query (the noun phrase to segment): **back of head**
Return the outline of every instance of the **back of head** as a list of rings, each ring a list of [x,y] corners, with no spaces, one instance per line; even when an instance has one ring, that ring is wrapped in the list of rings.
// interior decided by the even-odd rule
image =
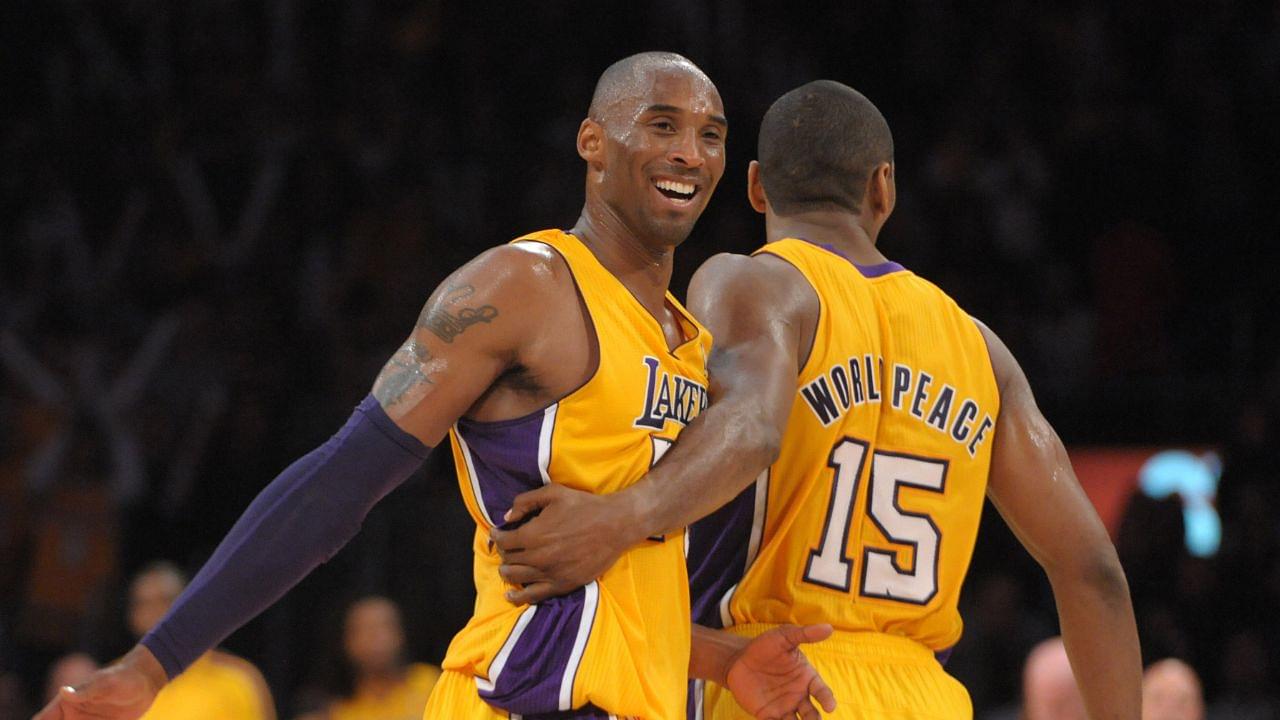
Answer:
[[[1077,686],[1062,639],[1055,637],[1039,643],[1029,655],[1024,670],[1024,719],[1029,720],[1088,720],[1082,697]]]
[[[859,213],[867,181],[874,167],[893,160],[893,141],[887,122],[873,103],[856,90],[835,81],[818,79],[787,93],[773,103],[762,120],[758,144],[758,157],[761,179],[770,205],[775,213],[783,216],[813,210],[840,210]]]

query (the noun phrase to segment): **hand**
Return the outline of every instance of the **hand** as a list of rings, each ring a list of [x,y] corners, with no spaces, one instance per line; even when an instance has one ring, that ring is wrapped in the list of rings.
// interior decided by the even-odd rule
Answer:
[[[816,699],[827,713],[834,712],[836,705],[834,694],[799,650],[800,644],[820,641],[830,636],[833,630],[830,625],[784,625],[768,631],[750,641],[730,662],[725,684],[741,707],[759,720],[777,720],[793,718],[797,715],[804,720],[816,720],[821,717],[810,698]]]
[[[623,492],[606,495],[597,495],[552,484],[517,496],[510,511],[505,515],[503,528],[492,529],[490,536],[503,561],[499,571],[504,581],[519,587],[508,592],[506,598],[514,604],[534,603],[570,592],[600,577],[626,549],[643,537],[634,539],[635,514],[628,494]]]
[[[84,719],[133,720],[143,715],[167,680],[164,669],[146,647],[138,645],[117,662],[92,674],[89,679],[74,688],[64,686],[49,704],[35,716],[32,720],[79,720]]]

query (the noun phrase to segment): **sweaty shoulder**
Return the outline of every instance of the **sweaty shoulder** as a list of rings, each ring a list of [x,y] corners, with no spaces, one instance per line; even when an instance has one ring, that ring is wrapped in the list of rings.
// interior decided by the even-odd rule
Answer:
[[[724,253],[711,257],[694,274],[689,287],[689,309],[710,329],[717,342],[733,338],[744,339],[763,333],[771,334],[794,343],[799,364],[803,365],[811,350],[820,312],[820,302],[814,289],[799,270],[783,259],[769,254],[749,256]]]
[[[419,325],[450,345],[470,327],[481,324],[497,332],[492,339],[513,348],[521,344],[522,340],[545,329],[546,320],[566,310],[571,310],[575,299],[571,273],[561,256],[543,243],[521,242],[494,247],[481,253],[449,276],[430,297]],[[469,333],[464,339],[475,337]]]
[[[984,323],[971,315],[973,321],[981,333],[988,349],[993,372],[995,377],[1002,401],[1007,401],[1012,394],[1028,384],[1022,369],[1010,351],[1000,338]]]
[[[818,299],[815,291],[799,270],[785,260],[769,254],[761,254],[752,256],[722,253],[709,258],[695,273],[689,285],[690,309],[701,318],[704,313],[719,312],[718,308],[731,307],[740,310],[755,308],[767,311],[777,319],[801,320],[808,314],[816,320],[818,309]]]

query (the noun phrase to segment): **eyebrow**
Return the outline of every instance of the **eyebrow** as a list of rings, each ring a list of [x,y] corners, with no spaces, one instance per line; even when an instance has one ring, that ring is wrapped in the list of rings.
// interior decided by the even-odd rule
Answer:
[[[668,113],[677,114],[685,112],[685,109],[672,105],[659,103],[648,106],[645,108],[644,112]],[[718,124],[727,128],[727,118],[722,115],[713,115],[708,116],[711,122]]]

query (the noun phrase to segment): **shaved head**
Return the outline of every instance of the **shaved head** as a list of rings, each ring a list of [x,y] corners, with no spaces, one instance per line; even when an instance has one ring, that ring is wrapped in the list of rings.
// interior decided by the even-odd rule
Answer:
[[[693,76],[714,90],[714,85],[704,72],[687,58],[676,53],[660,51],[651,51],[631,55],[612,64],[602,73],[596,84],[588,114],[591,119],[601,122],[609,118],[616,109],[627,101],[645,96],[655,73],[679,73]]]
[[[812,210],[836,209],[859,212],[865,186],[871,173],[879,164],[893,161],[893,141],[887,122],[873,103],[853,88],[831,80],[818,80],[806,84],[782,96],[771,106],[762,120],[758,144],[761,179],[770,202],[777,214],[785,215]]]
[[[684,56],[668,52],[647,52],[629,56],[607,67],[598,80],[587,118],[579,126],[578,153],[587,163],[585,215],[619,223],[631,237],[660,255],[686,240],[724,171],[724,144],[728,125],[719,93],[707,75]]]

